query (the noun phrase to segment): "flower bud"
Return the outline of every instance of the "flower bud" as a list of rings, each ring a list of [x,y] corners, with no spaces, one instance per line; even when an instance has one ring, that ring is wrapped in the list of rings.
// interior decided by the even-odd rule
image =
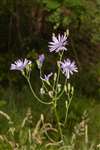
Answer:
[[[54,73],[54,81],[56,81],[57,77],[57,73]]]
[[[71,93],[73,96],[74,92],[74,87],[72,85],[71,89]]]
[[[53,91],[49,91],[49,93],[48,93],[51,98],[53,98]]]
[[[64,90],[67,94],[67,87],[68,86],[64,85]]]
[[[65,101],[66,110],[68,107],[68,101]]]
[[[40,89],[40,94],[43,95],[45,94],[45,91],[43,87]]]
[[[58,94],[61,90],[61,84],[58,84],[57,86]]]
[[[68,92],[70,92],[71,88],[71,86],[69,82],[67,86]]]

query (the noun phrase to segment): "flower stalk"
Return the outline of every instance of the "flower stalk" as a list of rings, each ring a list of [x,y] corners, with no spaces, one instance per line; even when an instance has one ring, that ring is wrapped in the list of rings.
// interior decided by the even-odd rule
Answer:
[[[54,73],[52,72],[48,74],[44,74],[42,77],[42,71],[41,71],[45,58],[44,54],[39,55],[38,59],[36,61],[37,66],[40,72],[40,78],[42,82],[42,86],[40,90],[41,95],[49,94],[48,95],[51,101],[50,102],[46,102],[40,99],[37,95],[32,87],[30,80],[30,75],[32,68],[32,63],[31,61],[26,59],[22,60],[19,59],[12,64],[11,65],[10,70],[16,70],[20,71],[27,81],[30,89],[33,95],[36,99],[38,101],[43,104],[47,105],[51,105],[52,109],[53,108],[56,120],[60,138],[63,142],[64,144],[64,139],[61,125],[59,115],[57,109],[58,101],[62,96],[65,92],[68,98],[65,105],[66,105],[66,109],[65,116],[64,125],[65,125],[67,121],[69,108],[72,100],[73,94],[73,88],[71,88],[70,84],[67,82],[73,74],[74,72],[78,72],[78,70],[76,66],[74,61],[72,61],[69,59],[62,60],[63,58],[64,51],[68,51],[67,50],[66,46],[68,42],[67,39],[68,33],[66,33],[63,35],[58,34],[57,38],[54,33],[52,37],[52,42],[49,42],[48,48],[49,46],[49,51],[52,52],[58,53],[59,57],[59,61],[57,61],[57,74],[56,72]],[[61,85],[60,80],[60,76],[62,72],[65,76],[65,81],[64,85]],[[49,81],[52,79],[53,76],[53,82]]]
[[[39,102],[43,104],[48,105],[52,104],[52,102],[45,102],[40,99],[36,94],[33,89],[30,81],[28,78],[26,78],[29,85],[31,91],[33,95]]]
[[[62,141],[63,141],[63,137],[62,128],[61,128],[59,116],[57,110],[56,105],[57,105],[55,100],[53,100],[54,102],[53,103],[53,107],[56,119],[58,127],[59,134]]]

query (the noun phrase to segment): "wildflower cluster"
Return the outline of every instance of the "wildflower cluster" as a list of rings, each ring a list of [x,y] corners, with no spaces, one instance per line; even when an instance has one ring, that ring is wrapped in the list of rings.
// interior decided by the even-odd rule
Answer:
[[[49,51],[52,52],[60,53],[61,51],[65,51],[68,49],[64,46],[66,46],[68,42],[67,39],[67,37],[66,32],[64,35],[60,35],[60,33],[57,38],[54,33],[52,37],[52,42],[49,42],[48,48],[49,46]],[[71,74],[72,76],[73,74],[73,72],[78,72],[78,70],[76,66],[74,60],[72,63],[70,59],[65,59],[67,60],[61,61],[59,63],[62,70],[62,73],[65,74],[66,78],[69,79]],[[32,64],[32,63],[29,59],[28,61],[25,57],[25,60],[18,59],[18,60],[13,63],[15,64],[11,64],[11,68],[9,69],[13,70],[17,70],[22,71],[26,68],[27,68],[27,66]],[[37,60],[37,64],[39,69],[41,69],[42,66],[45,59],[45,58],[44,54],[41,54]],[[51,73],[47,75],[44,75],[44,79],[42,78],[40,79],[47,80],[49,80],[50,76],[54,73]]]
[[[63,35],[58,34],[57,38],[54,33],[52,37],[52,41],[48,43],[49,52],[53,52],[58,53],[59,57],[59,59],[57,62],[58,71],[54,73],[52,72],[51,72],[47,74],[43,74],[42,69],[43,64],[45,60],[45,55],[43,54],[39,55],[38,59],[36,60],[37,66],[40,72],[40,78],[42,82],[42,86],[40,89],[41,96],[47,94],[49,97],[49,101],[44,101],[42,96],[42,99],[37,96],[33,88],[32,87],[30,80],[30,75],[32,67],[32,61],[29,60],[25,58],[25,60],[22,60],[20,59],[14,62],[14,64],[11,64],[11,70],[17,70],[21,71],[22,75],[27,79],[30,89],[34,97],[40,102],[47,105],[51,105],[51,106],[53,109],[56,117],[58,128],[59,134],[62,142],[63,140],[63,134],[62,129],[60,123],[60,119],[57,110],[58,101],[64,93],[65,94],[67,95],[67,100],[65,100],[65,119],[63,124],[65,125],[67,120],[68,112],[71,102],[73,95],[74,90],[73,86],[70,85],[69,80],[72,74],[73,76],[74,72],[78,72],[78,69],[74,61],[72,61],[68,58],[63,60],[63,57],[64,51],[68,51],[67,50],[66,46],[68,45],[68,35],[67,33],[63,33],[65,34]],[[61,71],[65,76],[65,83],[62,85],[60,82],[60,77]],[[51,79],[53,79],[53,82],[51,82]]]

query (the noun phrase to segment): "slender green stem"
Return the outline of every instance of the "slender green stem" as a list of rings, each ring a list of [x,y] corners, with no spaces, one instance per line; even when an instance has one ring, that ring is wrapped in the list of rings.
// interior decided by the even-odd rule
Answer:
[[[55,88],[56,83],[56,79],[54,79],[53,86],[53,93],[57,94],[56,93]]]
[[[57,104],[57,87],[59,82],[60,72],[60,67],[58,67],[57,79],[58,80],[54,81],[53,90],[55,94],[53,100],[52,98],[53,103],[54,111],[57,122],[59,132],[61,140],[63,141],[63,135],[60,123],[59,115],[58,115],[56,106]],[[62,53],[60,55],[60,60],[59,61],[63,60],[62,59],[63,54],[63,50]]]
[[[57,100],[59,100],[62,95],[63,95],[64,91],[64,88],[61,93],[60,93],[56,99]]]
[[[65,116],[64,125],[64,127],[67,121],[69,108],[72,100],[72,96],[71,98],[68,98],[69,103],[68,104],[67,109],[66,107],[66,112]]]
[[[64,92],[64,86],[63,88],[63,89],[56,99],[58,99],[56,100],[60,99],[61,95],[62,96]],[[67,77],[65,80],[65,84],[63,85],[65,86],[67,82]]]
[[[86,150],[88,150],[88,125],[86,123],[85,128],[85,138]]]
[[[58,67],[57,79],[56,86],[56,93],[57,93],[57,86],[59,81],[60,73],[60,67]],[[63,60],[62,59],[63,53],[65,51],[62,51],[61,55],[60,53],[60,60],[59,61]],[[56,94],[56,95],[57,95],[57,94]]]
[[[31,91],[33,95],[40,103],[48,105],[53,103],[51,102],[45,102],[40,99],[36,94],[33,89],[30,82],[29,78],[27,78],[28,83]]]
[[[63,140],[63,135],[62,130],[60,124],[59,118],[56,107],[54,104],[54,110],[57,122],[59,132],[62,142]]]

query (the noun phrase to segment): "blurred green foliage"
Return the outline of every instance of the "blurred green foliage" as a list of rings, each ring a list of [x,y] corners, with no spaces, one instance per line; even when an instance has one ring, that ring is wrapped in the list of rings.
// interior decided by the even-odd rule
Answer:
[[[8,143],[9,141],[16,142],[21,146],[28,146],[28,139],[27,139],[29,134],[27,134],[29,130],[27,129],[31,128],[31,130],[32,134],[36,126],[37,120],[41,119],[40,118],[40,113],[44,114],[45,122],[49,122],[54,119],[48,107],[43,105],[39,103],[34,99],[33,98],[28,88],[29,87],[24,86],[22,90],[15,89],[10,87],[5,91],[5,89],[2,89],[2,96],[0,94],[0,99],[2,98],[2,101],[5,101],[5,104],[1,105],[0,106],[0,148],[3,149],[13,149]],[[94,144],[99,143],[100,139],[99,133],[100,129],[100,103],[98,103],[95,99],[83,97],[84,96],[80,96],[78,97],[74,97],[71,105],[69,110],[68,123],[64,128],[64,132],[66,144],[68,144],[70,140],[70,136],[71,136],[75,126],[82,121],[81,120],[81,119],[85,111],[87,112],[89,121],[88,120],[89,140],[89,144],[93,142]],[[65,107],[64,106],[64,99],[62,99],[61,104],[59,108],[60,114],[61,119],[63,120]],[[41,150],[43,145],[43,150],[47,148],[44,148],[45,141],[46,143],[48,142],[44,140],[48,140],[46,137],[43,141],[42,145],[38,144],[39,145]],[[32,139],[33,143],[32,141],[32,148],[36,143],[40,134],[38,132],[37,139]],[[1,111],[5,112],[9,117],[7,117],[4,115],[5,117],[2,116]],[[79,143],[78,145],[80,150],[81,142],[82,138],[79,138]],[[10,117],[11,118],[13,124],[9,124],[12,122],[10,121],[5,119]],[[5,136],[8,138],[8,141],[2,140]],[[25,113],[26,114],[27,118],[29,113],[29,119],[28,121],[25,117]],[[32,118],[30,118],[30,107],[31,109]],[[55,122],[52,122],[52,125],[55,126]],[[22,129],[22,124],[26,125]],[[38,150],[40,148],[39,147],[36,149]],[[26,110],[29,108],[29,111]],[[56,136],[55,134],[55,138],[57,138]],[[52,136],[52,134],[49,135]],[[56,149],[55,146],[54,149]],[[53,150],[53,148],[50,149]]]
[[[99,8],[100,10],[100,4],[99,0],[94,1],[94,0],[64,0],[63,1],[59,0],[36,0],[38,1],[33,0],[29,0],[29,1],[25,0],[21,1],[17,0],[1,0],[0,3],[0,28],[2,28],[1,34],[2,36],[0,40],[1,45],[0,46],[1,47],[5,46],[6,43],[8,47],[5,47],[11,49],[13,46],[13,48],[17,46],[22,47],[25,45],[29,46],[31,41],[35,38],[34,36],[38,35],[43,37],[43,34],[47,36],[46,38],[47,38],[49,33],[51,34],[55,29],[65,30],[65,29],[69,28],[71,33],[84,38],[88,37],[91,41],[95,43],[99,43],[100,41],[100,27],[99,29],[100,23],[100,13]],[[73,33],[72,32],[75,28],[75,32]],[[38,37],[38,41],[40,38],[42,37]]]
[[[80,74],[78,78],[83,90],[83,87],[87,86],[86,91],[90,89],[90,82],[85,86],[84,77],[86,81],[86,76],[88,76],[87,82],[93,78],[97,83],[98,74],[91,73],[94,68],[95,64],[98,64],[100,56],[100,50],[99,52],[100,46],[99,44],[100,40],[100,1],[98,0],[59,0],[5,0],[1,0],[0,3],[0,61],[0,84],[3,80],[4,85],[9,83],[10,79],[13,79],[15,82],[18,78],[14,74],[14,77],[9,70],[11,62],[20,57],[25,57],[27,56],[33,60],[33,62],[36,57],[32,55],[30,56],[31,53],[36,53],[35,56],[42,52],[46,53],[48,56],[47,45],[48,41],[50,41],[51,36],[53,32],[57,33],[61,33],[67,29],[70,31],[70,35],[68,41],[69,42],[68,49],[71,50],[71,57],[76,59],[79,69]],[[88,72],[90,75],[83,75]],[[98,87],[93,87],[94,89],[89,91],[92,91]],[[65,57],[68,57],[69,53],[67,56],[65,53]],[[81,78],[80,76],[81,73]]]

